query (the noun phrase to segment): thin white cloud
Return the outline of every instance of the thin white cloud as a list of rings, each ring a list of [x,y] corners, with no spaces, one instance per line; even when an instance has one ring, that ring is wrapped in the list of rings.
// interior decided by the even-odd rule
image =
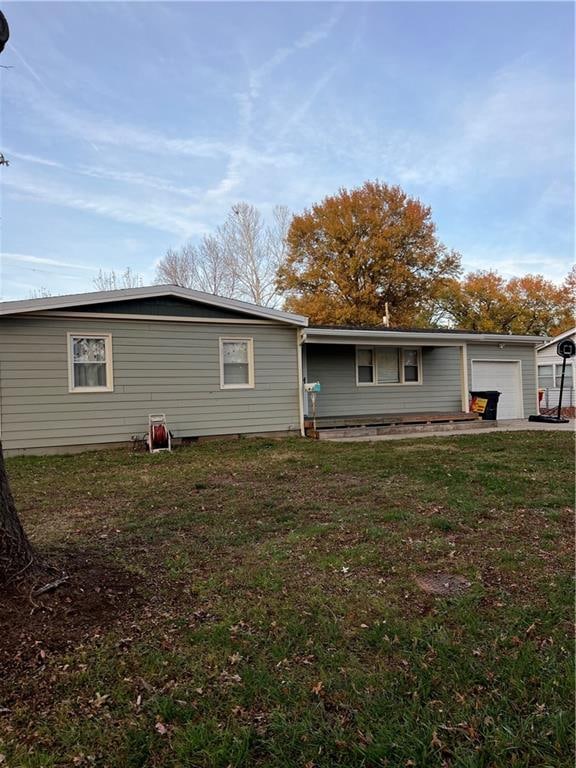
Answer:
[[[552,252],[537,250],[524,249],[520,246],[514,246],[506,245],[498,247],[490,247],[477,243],[471,243],[470,247],[466,249],[463,260],[465,269],[470,271],[485,270],[493,267],[506,278],[516,277],[525,274],[542,274],[545,278],[560,284],[565,277],[570,267],[564,258]]]
[[[337,6],[329,17],[324,22],[305,32],[290,45],[281,47],[266,61],[260,66],[252,70],[249,75],[249,97],[253,101],[258,97],[265,81],[269,78],[271,74],[289,58],[299,51],[308,49],[328,38],[344,12],[344,6]]]
[[[572,135],[565,129],[572,121],[573,95],[571,83],[550,78],[521,60],[496,73],[487,85],[470,94],[464,103],[451,115],[447,115],[440,134],[408,134],[395,149],[394,156],[386,157],[400,182],[425,186],[453,186],[483,178],[493,180],[531,176],[555,163],[568,162],[573,158]]]
[[[315,27],[306,31],[291,44],[278,48],[273,55],[259,66],[249,70],[247,89],[235,95],[239,110],[239,147],[231,152],[224,176],[216,186],[208,190],[207,195],[211,198],[225,197],[241,186],[244,177],[243,172],[246,166],[251,164],[250,152],[248,148],[250,144],[255,110],[265,83],[275,71],[291,57],[301,51],[309,49],[328,38],[344,12],[344,6],[338,5],[327,19]],[[267,151],[273,157],[282,157],[275,139]]]
[[[14,159],[33,164],[54,168],[70,173],[96,178],[109,180],[121,183],[152,188],[161,191],[169,192],[189,197],[197,198],[201,193],[200,188],[181,187],[159,177],[149,175],[136,171],[124,171],[113,168],[107,168],[98,166],[84,165],[77,166],[68,165],[35,155],[20,152],[7,148],[4,152],[12,162]]]
[[[51,267],[82,270],[85,271],[97,271],[96,267],[54,259],[46,257],[40,257],[28,254],[0,251],[0,263],[7,261],[19,263],[29,264],[42,267]]]
[[[338,64],[331,67],[319,77],[313,85],[307,96],[291,114],[285,122],[278,135],[278,139],[282,140],[287,137],[296,125],[301,122],[309,111],[320,94],[332,80],[338,69]]]
[[[214,140],[201,137],[171,137],[159,132],[120,122],[116,119],[112,120],[101,115],[84,112],[71,108],[54,98],[48,99],[28,82],[15,78],[8,92],[13,100],[24,99],[28,107],[41,116],[43,133],[47,128],[46,122],[58,129],[60,134],[69,135],[87,143],[97,151],[101,151],[102,147],[111,146],[132,152],[141,153],[149,157],[172,156],[176,158],[193,158],[219,160],[237,156],[250,162],[278,167],[282,167],[292,164],[294,160],[293,154],[268,154],[238,141]]]
[[[13,163],[14,159],[49,167],[64,169],[64,165],[56,161],[38,156],[33,154],[17,152],[6,146],[4,153]]]
[[[189,216],[186,208],[178,208],[169,203],[164,205],[147,200],[133,200],[117,196],[98,195],[91,192],[87,195],[82,195],[75,190],[51,183],[41,183],[24,179],[20,180],[7,177],[4,183],[6,189],[21,198],[32,199],[73,209],[94,213],[124,223],[143,225],[182,236],[190,236],[205,232],[205,226],[196,222]]]
[[[44,88],[44,82],[36,71],[29,63],[22,54],[11,39],[10,42],[10,49],[16,56],[20,61],[28,72],[37,82],[40,85]]]

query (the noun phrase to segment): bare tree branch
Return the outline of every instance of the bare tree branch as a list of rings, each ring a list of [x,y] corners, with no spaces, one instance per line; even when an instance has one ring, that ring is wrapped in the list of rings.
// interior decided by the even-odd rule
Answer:
[[[135,272],[129,266],[122,273],[118,273],[114,270],[107,272],[100,269],[97,277],[93,279],[93,283],[96,290],[105,291],[127,288],[143,287],[143,279],[141,275]]]
[[[226,297],[238,298],[264,306],[276,305],[279,301],[275,280],[278,267],[284,260],[286,255],[286,239],[291,217],[287,208],[280,206],[274,209],[271,225],[267,225],[259,211],[253,206],[246,203],[239,203],[230,210],[224,223],[211,234],[205,236],[197,247],[189,242],[177,250],[169,249],[158,265],[156,277],[157,282],[175,284]]]

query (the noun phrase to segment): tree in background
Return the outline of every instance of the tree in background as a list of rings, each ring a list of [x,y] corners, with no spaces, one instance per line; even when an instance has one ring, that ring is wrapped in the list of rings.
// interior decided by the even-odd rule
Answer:
[[[188,243],[176,250],[170,248],[157,266],[156,282],[174,284],[232,298],[237,298],[264,306],[272,306],[278,303],[279,297],[276,281],[276,273],[286,254],[286,240],[290,218],[288,210],[282,206],[274,207],[271,224],[267,224],[258,209],[247,203],[238,203],[231,208],[224,223],[211,234],[204,237],[198,246]]]
[[[570,281],[574,282],[574,274],[568,276],[561,287],[539,275],[527,275],[507,280],[496,272],[491,270],[467,273],[461,281],[453,280],[442,292],[438,301],[438,311],[449,324],[459,328],[485,332],[536,335],[555,335],[573,326],[573,296],[570,290]]]
[[[177,249],[169,249],[157,265],[156,283],[177,285],[183,287],[190,288],[221,296],[232,297],[236,294],[235,285],[235,275],[230,263],[230,257],[223,245],[223,241],[218,229],[215,235],[205,235],[198,246],[189,242]]]
[[[129,266],[124,271],[119,273],[113,270],[107,272],[100,269],[98,275],[93,280],[94,287],[99,291],[105,291],[121,289],[143,287],[143,279],[141,275],[133,271]]]
[[[563,283],[563,287],[568,295],[571,307],[572,317],[574,321],[574,315],[576,311],[576,264],[571,267],[571,268]]]
[[[343,189],[293,218],[288,235],[288,255],[278,272],[277,289],[286,293],[285,307],[289,310],[309,316],[312,322],[319,324],[380,324],[389,309],[391,325],[425,325],[430,311],[429,305],[450,280],[460,273],[460,256],[449,250],[438,240],[430,209],[418,200],[410,197],[398,187],[375,182],[366,182],[360,187],[350,191]]]
[[[48,288],[44,286],[40,286],[40,287],[30,290],[29,294],[29,298],[32,299],[48,298],[52,296],[52,292]]]

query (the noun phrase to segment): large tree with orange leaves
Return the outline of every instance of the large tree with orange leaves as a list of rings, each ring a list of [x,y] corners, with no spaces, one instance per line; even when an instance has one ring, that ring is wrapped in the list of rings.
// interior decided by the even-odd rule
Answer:
[[[277,286],[286,295],[285,305],[288,310],[307,315],[314,324],[381,324],[387,304],[391,321],[394,326],[420,324],[429,305],[445,286],[447,281],[460,273],[460,256],[450,251],[439,241],[429,208],[397,187],[377,182],[366,182],[361,187],[350,190],[343,189],[293,218],[288,235],[288,258],[278,271]]]
[[[487,332],[538,335],[554,335],[570,328],[574,323],[573,308],[573,294],[570,289],[570,282],[575,279],[569,275],[561,286],[539,275],[526,275],[507,280],[494,271],[478,271],[467,274],[461,281],[452,281],[442,292],[439,302],[445,321],[458,328]]]

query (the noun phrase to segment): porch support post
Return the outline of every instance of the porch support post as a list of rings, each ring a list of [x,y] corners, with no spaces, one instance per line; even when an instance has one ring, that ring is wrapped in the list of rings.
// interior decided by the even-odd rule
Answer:
[[[460,369],[461,391],[461,407],[463,412],[468,413],[469,411],[469,393],[468,370],[468,364],[467,345],[463,343],[460,349]]]
[[[305,338],[305,331],[299,328],[296,329],[297,353],[298,400],[299,417],[300,425],[299,423],[301,437],[305,437],[304,416],[304,400],[303,361],[303,356],[305,352],[304,344]]]

